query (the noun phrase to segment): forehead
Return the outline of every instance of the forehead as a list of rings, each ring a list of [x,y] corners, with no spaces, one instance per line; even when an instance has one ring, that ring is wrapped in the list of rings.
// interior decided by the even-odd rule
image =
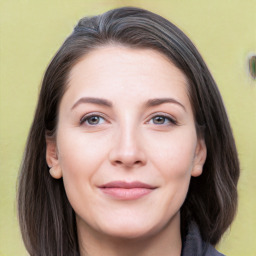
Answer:
[[[81,59],[71,70],[68,81],[68,87],[66,93],[72,98],[76,98],[83,96],[94,96],[112,98],[118,99],[125,94],[125,99],[129,98],[133,100],[146,98],[171,96],[176,98],[181,101],[188,101],[187,88],[187,81],[185,76],[164,54],[152,49],[136,49],[123,46],[115,46],[106,46],[92,50]]]

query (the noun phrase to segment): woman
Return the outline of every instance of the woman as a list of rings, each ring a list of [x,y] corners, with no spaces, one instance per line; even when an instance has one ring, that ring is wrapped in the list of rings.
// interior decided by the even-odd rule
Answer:
[[[239,165],[234,140],[222,100],[214,80],[197,50],[188,38],[174,25],[156,14],[137,8],[119,8],[98,16],[81,19],[71,35],[65,41],[46,70],[33,123],[29,135],[19,180],[18,202],[20,226],[25,244],[30,255],[208,255],[222,255],[213,249],[234,218],[237,205],[237,183],[239,175]]]

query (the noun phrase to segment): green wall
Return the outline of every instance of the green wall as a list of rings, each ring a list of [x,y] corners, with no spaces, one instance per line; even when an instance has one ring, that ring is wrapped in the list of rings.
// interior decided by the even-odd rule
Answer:
[[[135,1],[93,0],[76,0],[72,1],[62,0],[0,0],[0,145],[0,256],[26,255],[21,239],[16,217],[16,180],[24,146],[34,111],[41,79],[44,71],[52,56],[69,33],[80,17],[87,15],[97,14],[115,7],[127,5],[142,7],[156,12],[177,24],[194,42],[204,57],[218,84],[221,92],[230,118],[237,144],[241,163],[241,178],[239,184],[239,210],[235,221],[222,240],[217,248],[227,255],[240,256],[256,256],[256,202],[255,198],[256,192],[256,81],[251,78],[248,73],[248,55],[256,52],[256,0],[214,0],[160,0],[156,1],[146,0]]]

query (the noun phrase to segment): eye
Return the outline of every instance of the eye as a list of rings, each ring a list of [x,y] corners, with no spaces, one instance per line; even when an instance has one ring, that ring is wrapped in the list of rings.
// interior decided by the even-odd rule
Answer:
[[[176,126],[177,122],[174,119],[169,116],[161,115],[157,115],[153,117],[149,120],[150,125],[151,124],[160,125],[168,125],[175,124]]]
[[[84,123],[89,126],[94,126],[102,124],[106,121],[105,118],[102,117],[98,115],[92,114],[94,115],[87,115],[83,117],[80,121],[80,124],[83,124]]]

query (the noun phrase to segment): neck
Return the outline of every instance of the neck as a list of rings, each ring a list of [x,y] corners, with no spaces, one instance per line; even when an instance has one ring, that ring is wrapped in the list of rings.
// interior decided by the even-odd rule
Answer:
[[[78,236],[80,252],[80,256],[99,256],[103,255],[110,256],[132,256],[136,255],[145,256],[153,255],[170,256],[180,256],[182,243],[181,242],[180,225],[180,221],[175,221],[172,219],[167,225],[157,232],[150,235],[146,235],[142,237],[130,238],[124,238],[116,237],[108,235],[98,232],[86,225],[80,226],[82,225],[78,225]],[[179,219],[179,215],[175,217]]]

